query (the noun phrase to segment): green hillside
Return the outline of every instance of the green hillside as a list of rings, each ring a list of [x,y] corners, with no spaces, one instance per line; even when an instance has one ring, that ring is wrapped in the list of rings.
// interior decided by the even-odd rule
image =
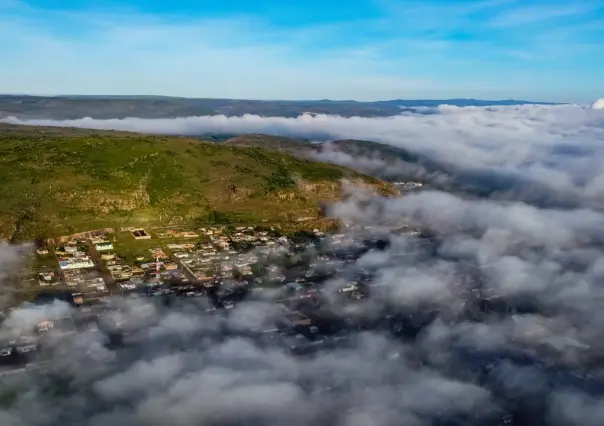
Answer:
[[[427,161],[419,155],[402,148],[371,141],[347,139],[331,141],[331,146],[342,152],[352,155],[370,158],[381,158],[386,161],[400,160],[411,163],[424,163]],[[261,134],[246,134],[227,139],[226,144],[235,146],[258,147],[285,152],[298,156],[307,156],[314,152],[321,152],[322,145],[315,145],[308,141],[299,139]]]
[[[281,152],[203,142],[187,138],[144,135],[134,133],[2,125],[0,129],[0,182],[3,198],[0,208],[0,237],[14,241],[37,237],[61,235],[104,227],[278,221],[289,221],[317,215],[319,202],[337,200],[340,195],[340,180],[347,178],[364,185],[370,185],[384,195],[395,194],[396,190],[391,186],[375,179],[338,166],[306,160]]]
[[[285,152],[298,156],[304,156],[310,154],[314,149],[313,145],[311,142],[299,139],[262,134],[247,134],[231,138],[226,141],[226,144],[234,146],[249,147],[258,147]]]

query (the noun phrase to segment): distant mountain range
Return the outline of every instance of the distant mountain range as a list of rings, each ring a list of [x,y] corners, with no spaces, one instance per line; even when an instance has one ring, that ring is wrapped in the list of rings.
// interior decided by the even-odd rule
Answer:
[[[418,108],[432,108],[444,104],[459,106],[498,106],[532,104],[543,104],[550,105],[554,103],[517,100],[435,99],[425,99],[405,100],[401,99],[369,102],[346,100],[339,101],[325,100],[298,101],[294,100],[255,100],[184,98],[161,96],[95,96],[77,95],[55,96],[0,95],[0,118],[11,116],[23,119],[49,119],[62,120],[89,117],[100,119],[135,117],[144,118],[171,118],[187,116],[214,115],[239,116],[246,114],[252,114],[264,116],[295,117],[305,113],[320,114],[331,114],[345,116],[379,117],[396,115],[406,111],[413,111]]]

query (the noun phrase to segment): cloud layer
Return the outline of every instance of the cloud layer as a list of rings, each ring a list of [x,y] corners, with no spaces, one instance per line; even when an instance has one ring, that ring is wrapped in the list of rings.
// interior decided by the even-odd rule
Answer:
[[[604,355],[604,216],[602,203],[604,118],[599,110],[573,105],[552,107],[457,108],[444,106],[434,110],[382,119],[306,116],[295,119],[256,117],[195,117],[172,120],[78,120],[67,122],[36,121],[28,124],[61,125],[181,134],[257,132],[321,139],[370,139],[422,153],[457,170],[487,172],[500,176],[511,176],[551,197],[573,201],[564,208],[546,208],[517,201],[526,195],[515,185],[506,200],[462,198],[452,193],[425,191],[387,199],[346,187],[348,199],[331,207],[331,213],[345,222],[371,226],[350,230],[355,238],[384,238],[389,242],[384,250],[371,250],[355,261],[332,264],[340,271],[325,284],[325,311],[350,325],[346,335],[331,330],[317,353],[300,357],[289,350],[305,340],[258,332],[275,319],[275,306],[260,298],[252,298],[219,315],[208,313],[208,301],[198,298],[176,301],[170,306],[144,299],[116,299],[101,330],[83,330],[75,335],[50,336],[44,341],[46,361],[41,369],[0,375],[0,423],[12,426],[96,425],[231,425],[330,424],[346,426],[442,425],[444,420],[461,425],[537,424],[550,426],[601,425],[604,421],[604,372],[601,361]],[[13,311],[0,326],[0,336],[9,336],[50,315],[83,314],[59,303],[46,307],[25,305]],[[336,289],[360,273],[373,276],[369,300],[343,304]],[[330,160],[379,168],[379,159],[349,157]],[[127,325],[121,347],[111,340],[118,323]],[[407,227],[423,231],[423,237],[394,230]],[[331,266],[307,250],[317,268]],[[487,314],[476,306],[486,303],[498,313]],[[17,259],[6,246],[6,259]],[[339,247],[328,239],[325,244],[332,249]]]
[[[593,102],[593,103],[591,106],[592,109],[604,109],[604,98],[600,98]]]
[[[387,200],[348,188],[350,199],[333,207],[332,213],[344,220],[376,225],[400,221],[432,233],[432,241],[386,231],[389,245],[386,249],[369,251],[355,262],[340,265],[340,274],[325,284],[328,310],[356,325],[391,314],[391,322],[365,331],[353,328],[348,334],[323,337],[329,343],[312,355],[298,356],[287,350],[303,340],[261,332],[276,316],[275,306],[262,300],[246,300],[223,314],[207,313],[208,301],[199,298],[176,300],[169,306],[146,299],[115,299],[103,327],[66,335],[48,335],[43,342],[45,357],[40,367],[10,374],[0,370],[0,396],[9,403],[0,406],[0,421],[9,426],[100,425],[231,425],[245,423],[270,426],[282,424],[305,425],[321,423],[347,426],[436,425],[445,420],[462,425],[502,425],[512,417],[517,424],[562,426],[579,424],[598,425],[603,421],[604,377],[601,366],[604,295],[604,248],[604,214],[588,210],[561,211],[486,200],[464,200],[447,193],[429,191]],[[0,337],[12,336],[45,318],[88,315],[59,302],[46,306],[24,305],[12,311],[0,327]],[[359,303],[342,303],[336,290],[353,272],[370,271],[375,277],[370,299]],[[505,299],[518,314],[474,318],[475,291]],[[419,336],[403,338],[397,332],[399,323],[408,328],[426,324]],[[119,322],[127,332],[121,345],[111,344],[110,337]],[[368,238],[370,230],[353,229],[352,236]]]

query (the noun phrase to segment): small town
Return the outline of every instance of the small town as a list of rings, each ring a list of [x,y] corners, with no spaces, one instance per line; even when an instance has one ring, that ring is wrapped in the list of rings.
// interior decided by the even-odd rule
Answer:
[[[0,377],[28,371],[47,371],[57,341],[76,340],[88,333],[100,333],[109,336],[108,346],[115,350],[128,345],[127,337],[141,326],[148,327],[157,322],[158,309],[181,311],[192,307],[202,315],[224,317],[236,312],[235,306],[246,301],[268,302],[275,309],[258,323],[246,324],[245,330],[223,330],[228,336],[240,333],[262,344],[275,345],[293,356],[302,357],[352,344],[355,335],[369,330],[407,339],[413,338],[439,315],[446,317],[447,313],[437,307],[428,305],[405,310],[389,302],[388,288],[377,278],[378,268],[358,262],[363,255],[387,251],[395,263],[407,254],[390,246],[389,239],[394,235],[420,240],[425,238],[416,230],[397,224],[397,230],[347,224],[339,232],[327,233],[315,229],[284,234],[272,227],[248,226],[227,226],[192,229],[131,229],[114,232],[96,231],[60,239],[53,244],[34,246],[30,264],[21,273],[21,286],[29,291],[30,303],[51,307],[58,298],[72,306],[69,310],[42,310],[47,314],[37,317],[31,330],[10,336],[3,335],[0,344]],[[327,386],[309,392],[334,392],[337,387]],[[467,315],[479,315],[491,310],[478,307]],[[376,310],[371,303],[377,300],[381,309]],[[203,338],[204,328],[199,326],[199,338]],[[459,291],[466,291],[460,278]],[[501,417],[506,424],[509,415]]]
[[[316,295],[321,282],[341,270],[340,262],[350,262],[368,248],[363,244],[352,244],[352,238],[343,234],[327,235],[316,229],[312,232],[300,232],[288,237],[273,228],[240,226],[236,227],[205,227],[197,230],[167,229],[149,231],[141,228],[125,230],[114,233],[95,231],[58,239],[55,245],[39,245],[25,257],[27,261],[16,280],[17,291],[22,293],[26,302],[45,303],[57,299],[67,302],[80,312],[104,313],[114,297],[205,297],[211,301],[207,310],[230,309],[249,292],[260,292],[264,289],[280,289],[277,300],[284,312],[283,320],[290,325],[310,323],[307,315],[295,309],[296,301],[305,301]],[[74,331],[80,326],[73,319],[59,318],[45,318],[36,325],[33,335],[13,336],[0,344],[0,356],[7,358],[16,353],[21,355],[35,351],[37,338],[47,332]],[[328,238],[330,243],[328,252],[312,259],[305,254],[309,249],[321,246]],[[357,283],[347,283],[341,291],[348,292],[356,288]],[[356,290],[351,293],[357,300],[364,296]],[[346,247],[341,251],[334,250],[339,246]],[[317,259],[321,261],[321,269],[317,263]]]
[[[298,347],[309,339],[299,339],[305,335],[313,340],[326,326],[329,330],[337,322],[331,315],[327,292],[337,294],[338,302],[355,303],[380,295],[380,285],[373,282],[375,270],[355,268],[356,259],[371,250],[384,250],[391,232],[415,236],[420,234],[400,220],[386,224],[388,231],[371,225],[345,223],[336,231],[327,232],[303,224],[308,218],[303,218],[282,230],[281,224],[203,226],[199,227],[140,227],[94,230],[40,241],[24,246],[19,270],[8,276],[8,302],[0,313],[0,324],[15,309],[25,306],[44,306],[60,300],[72,308],[69,315],[53,313],[43,317],[29,330],[11,335],[0,335],[0,374],[3,367],[20,367],[33,361],[40,350],[43,337],[49,334],[73,333],[97,327],[118,310],[114,301],[122,299],[169,304],[176,300],[204,301],[208,313],[226,312],[242,301],[259,299],[273,303],[278,307],[279,316],[263,329],[268,332],[278,333],[285,341],[296,335],[296,345],[287,344],[287,348]],[[414,188],[422,185],[415,182],[400,182]],[[391,315],[386,310],[383,319]]]
[[[281,314],[257,333],[277,333],[289,350],[308,350],[328,341],[336,330],[392,328],[404,333],[413,333],[437,316],[447,314],[431,305],[412,312],[401,312],[399,307],[389,307],[388,289],[375,278],[377,268],[361,267],[355,263],[364,253],[383,251],[388,244],[388,235],[392,235],[392,227],[386,234],[373,230],[371,226],[348,225],[340,232],[327,234],[318,230],[294,232],[286,235],[271,227],[247,226],[206,227],[197,229],[129,229],[116,232],[94,231],[58,239],[54,245],[39,245],[29,256],[31,261],[18,278],[21,291],[26,291],[28,303],[48,303],[58,299],[74,307],[69,318],[55,317],[41,318],[31,334],[14,336],[0,343],[0,352],[7,363],[21,365],[24,359],[29,360],[38,347],[37,342],[46,333],[69,333],[99,326],[115,308],[115,299],[131,298],[171,303],[175,300],[201,298],[208,313],[226,312],[244,300],[264,300],[275,304]],[[363,301],[379,299],[382,308],[379,314],[367,317],[363,312]],[[399,234],[418,237],[418,231],[399,225]],[[333,309],[334,305],[349,306],[350,310],[344,318]],[[472,294],[460,277],[456,291]],[[389,248],[389,255],[396,262],[397,256],[406,256]],[[488,295],[489,306],[494,305],[497,295]]]
[[[177,294],[196,296],[207,293],[208,289],[221,288],[227,283],[259,283],[253,268],[273,253],[283,253],[292,247],[292,241],[274,230],[248,226],[244,227],[210,227],[192,231],[169,229],[153,232],[142,229],[133,229],[112,234],[101,232],[84,233],[72,238],[63,238],[54,246],[47,245],[35,248],[29,269],[22,272],[22,285],[33,293],[61,293],[71,299],[75,306],[91,305],[103,302],[106,297],[136,293],[152,296],[156,295]],[[308,236],[319,238],[325,234],[317,232]]]
[[[395,299],[398,278],[387,276],[389,270],[412,269],[418,252],[432,257],[439,244],[437,239],[411,226],[404,220],[393,219],[376,225],[357,220],[342,224],[338,230],[330,232],[313,229],[292,231],[266,225],[106,229],[61,237],[27,246],[20,271],[12,279],[14,304],[2,314],[10,320],[12,310],[33,309],[28,327],[4,327],[0,339],[0,377],[14,378],[25,372],[49,374],[56,359],[57,342],[86,342],[86,335],[103,336],[110,351],[127,352],[141,330],[152,330],[165,318],[184,312],[195,312],[196,324],[175,323],[166,339],[177,338],[179,327],[192,327],[187,338],[208,338],[203,322],[223,324],[221,336],[242,337],[298,358],[319,356],[355,345],[359,336],[368,333],[392,337],[402,342],[413,342],[435,323],[446,322],[453,324],[485,323],[493,319],[506,317],[513,322],[523,315],[533,315],[542,309],[528,298],[518,300],[502,295],[484,283],[481,269],[456,258],[456,273],[447,277],[447,289],[450,299],[460,303],[439,304],[437,296],[431,295],[430,301],[410,303]],[[515,343],[525,351],[540,356],[517,359],[548,370],[557,362],[557,354],[539,344],[537,337],[549,333],[543,325],[535,324],[515,334]],[[466,371],[488,371],[494,365],[505,364],[507,358],[493,353],[452,348]],[[573,382],[586,387],[601,387],[603,373],[570,368],[558,373],[561,383]],[[234,318],[252,309],[259,309],[254,320],[239,326]],[[308,392],[332,394],[338,390],[336,384],[323,387],[309,387]],[[589,346],[573,347],[573,356],[588,359]],[[503,413],[497,425],[510,425],[510,414]],[[417,270],[417,281],[432,278]]]

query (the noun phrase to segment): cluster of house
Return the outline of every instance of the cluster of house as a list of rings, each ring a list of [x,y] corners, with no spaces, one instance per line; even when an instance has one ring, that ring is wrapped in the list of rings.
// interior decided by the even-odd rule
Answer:
[[[271,238],[268,231],[255,231],[253,227],[239,227],[234,230],[236,231],[229,236],[231,240],[237,243],[245,242],[255,246],[273,246],[279,242],[285,243],[289,240],[285,237]]]
[[[126,281],[131,279],[131,278],[144,275],[144,271],[140,268],[135,265],[129,265],[125,263],[118,256],[104,262],[112,277],[112,279],[118,282]]]
[[[179,230],[169,229],[165,231],[157,233],[157,235],[160,239],[171,238],[184,238],[182,239],[188,238],[195,239],[199,237],[199,234],[193,231]]]
[[[180,288],[200,283],[208,287],[223,287],[223,283],[250,282],[254,276],[254,265],[273,253],[287,250],[291,242],[288,238],[280,236],[273,230],[244,227],[232,228],[210,227],[195,231],[167,230],[156,235],[160,238],[175,240],[147,249],[131,263],[120,257],[112,240],[103,232],[88,236],[88,240],[74,239],[57,246],[54,250],[60,268],[37,272],[37,279],[40,286],[51,286],[61,283],[71,294],[76,304],[86,305],[97,300],[104,300],[110,293],[108,286],[116,285],[121,291],[146,290],[165,290],[174,284]],[[142,229],[130,231],[134,239],[150,239],[150,234]]]
[[[242,275],[251,274],[251,265],[257,261],[257,257],[250,254],[246,255],[240,254],[235,250],[229,247],[222,246],[219,250],[210,243],[197,248],[184,251],[180,251],[174,255],[179,258],[182,265],[195,279],[209,286],[214,279],[232,277],[237,267]]]
[[[178,264],[170,260],[170,258],[161,247],[157,247],[148,249],[148,255],[138,256],[135,264],[127,264],[119,256],[114,256],[110,259],[106,259],[101,255],[107,269],[118,286],[122,291],[139,289],[144,286],[153,287],[169,281],[178,281],[186,283],[188,279],[181,271]]]
[[[33,328],[29,329],[11,329],[9,334],[4,333],[0,339],[0,365],[9,362],[14,361],[14,356],[23,360],[27,360],[29,356],[37,351],[41,342],[48,335],[55,335],[53,336],[75,333],[76,329],[73,319],[69,313],[61,312],[57,312],[51,317],[45,318],[41,318]]]
[[[112,242],[108,241],[104,235],[100,235],[96,240],[91,240],[102,261],[109,272],[113,280],[117,282],[126,282],[135,277],[144,275],[144,272],[139,268],[134,265],[129,265],[123,262],[123,260],[117,256]],[[131,286],[128,284],[123,284],[122,288]],[[142,235],[140,231],[138,235]],[[149,235],[145,233],[144,235]]]
[[[5,338],[0,341],[0,364],[5,357],[9,357],[14,354],[23,355],[36,350],[38,345],[36,336],[28,333],[29,334],[18,334]]]
[[[107,296],[109,293],[104,279],[100,271],[96,269],[77,269],[73,270],[63,271],[64,282],[72,293],[74,301],[78,306],[88,301],[101,298]]]
[[[270,236],[268,231],[257,231],[252,227],[238,227],[229,235],[225,234],[220,228],[201,229],[210,241],[204,244],[169,244],[168,248],[173,251],[174,255],[188,272],[197,280],[208,286],[212,286],[216,280],[239,278],[253,275],[252,265],[258,262],[259,258],[268,255],[278,245],[286,244],[290,241],[285,237],[274,238]],[[243,245],[254,250],[242,251],[238,245]]]
[[[189,279],[182,271],[178,264],[175,262],[170,260],[170,257],[160,248],[151,248],[149,251],[152,261],[141,263],[141,267],[148,278],[148,283],[154,285],[169,282],[188,283]]]
[[[88,247],[79,241],[69,241],[69,242],[55,248],[55,252],[61,271],[95,267],[94,266],[94,262],[87,253]]]
[[[54,251],[59,265],[62,280],[73,297],[74,303],[80,305],[88,301],[106,297],[109,293],[104,279],[100,271],[95,268],[95,264],[89,253],[89,247],[86,242],[78,240],[71,240],[64,244],[56,247]],[[55,285],[61,282],[60,277],[53,271],[38,272],[38,281],[41,286]],[[110,242],[93,239],[92,242],[95,248],[106,247],[105,250],[109,250],[113,248]]]
[[[40,271],[37,275],[38,283],[40,286],[45,287],[50,286],[54,286],[60,283],[60,282],[59,278],[55,272],[56,271]]]

